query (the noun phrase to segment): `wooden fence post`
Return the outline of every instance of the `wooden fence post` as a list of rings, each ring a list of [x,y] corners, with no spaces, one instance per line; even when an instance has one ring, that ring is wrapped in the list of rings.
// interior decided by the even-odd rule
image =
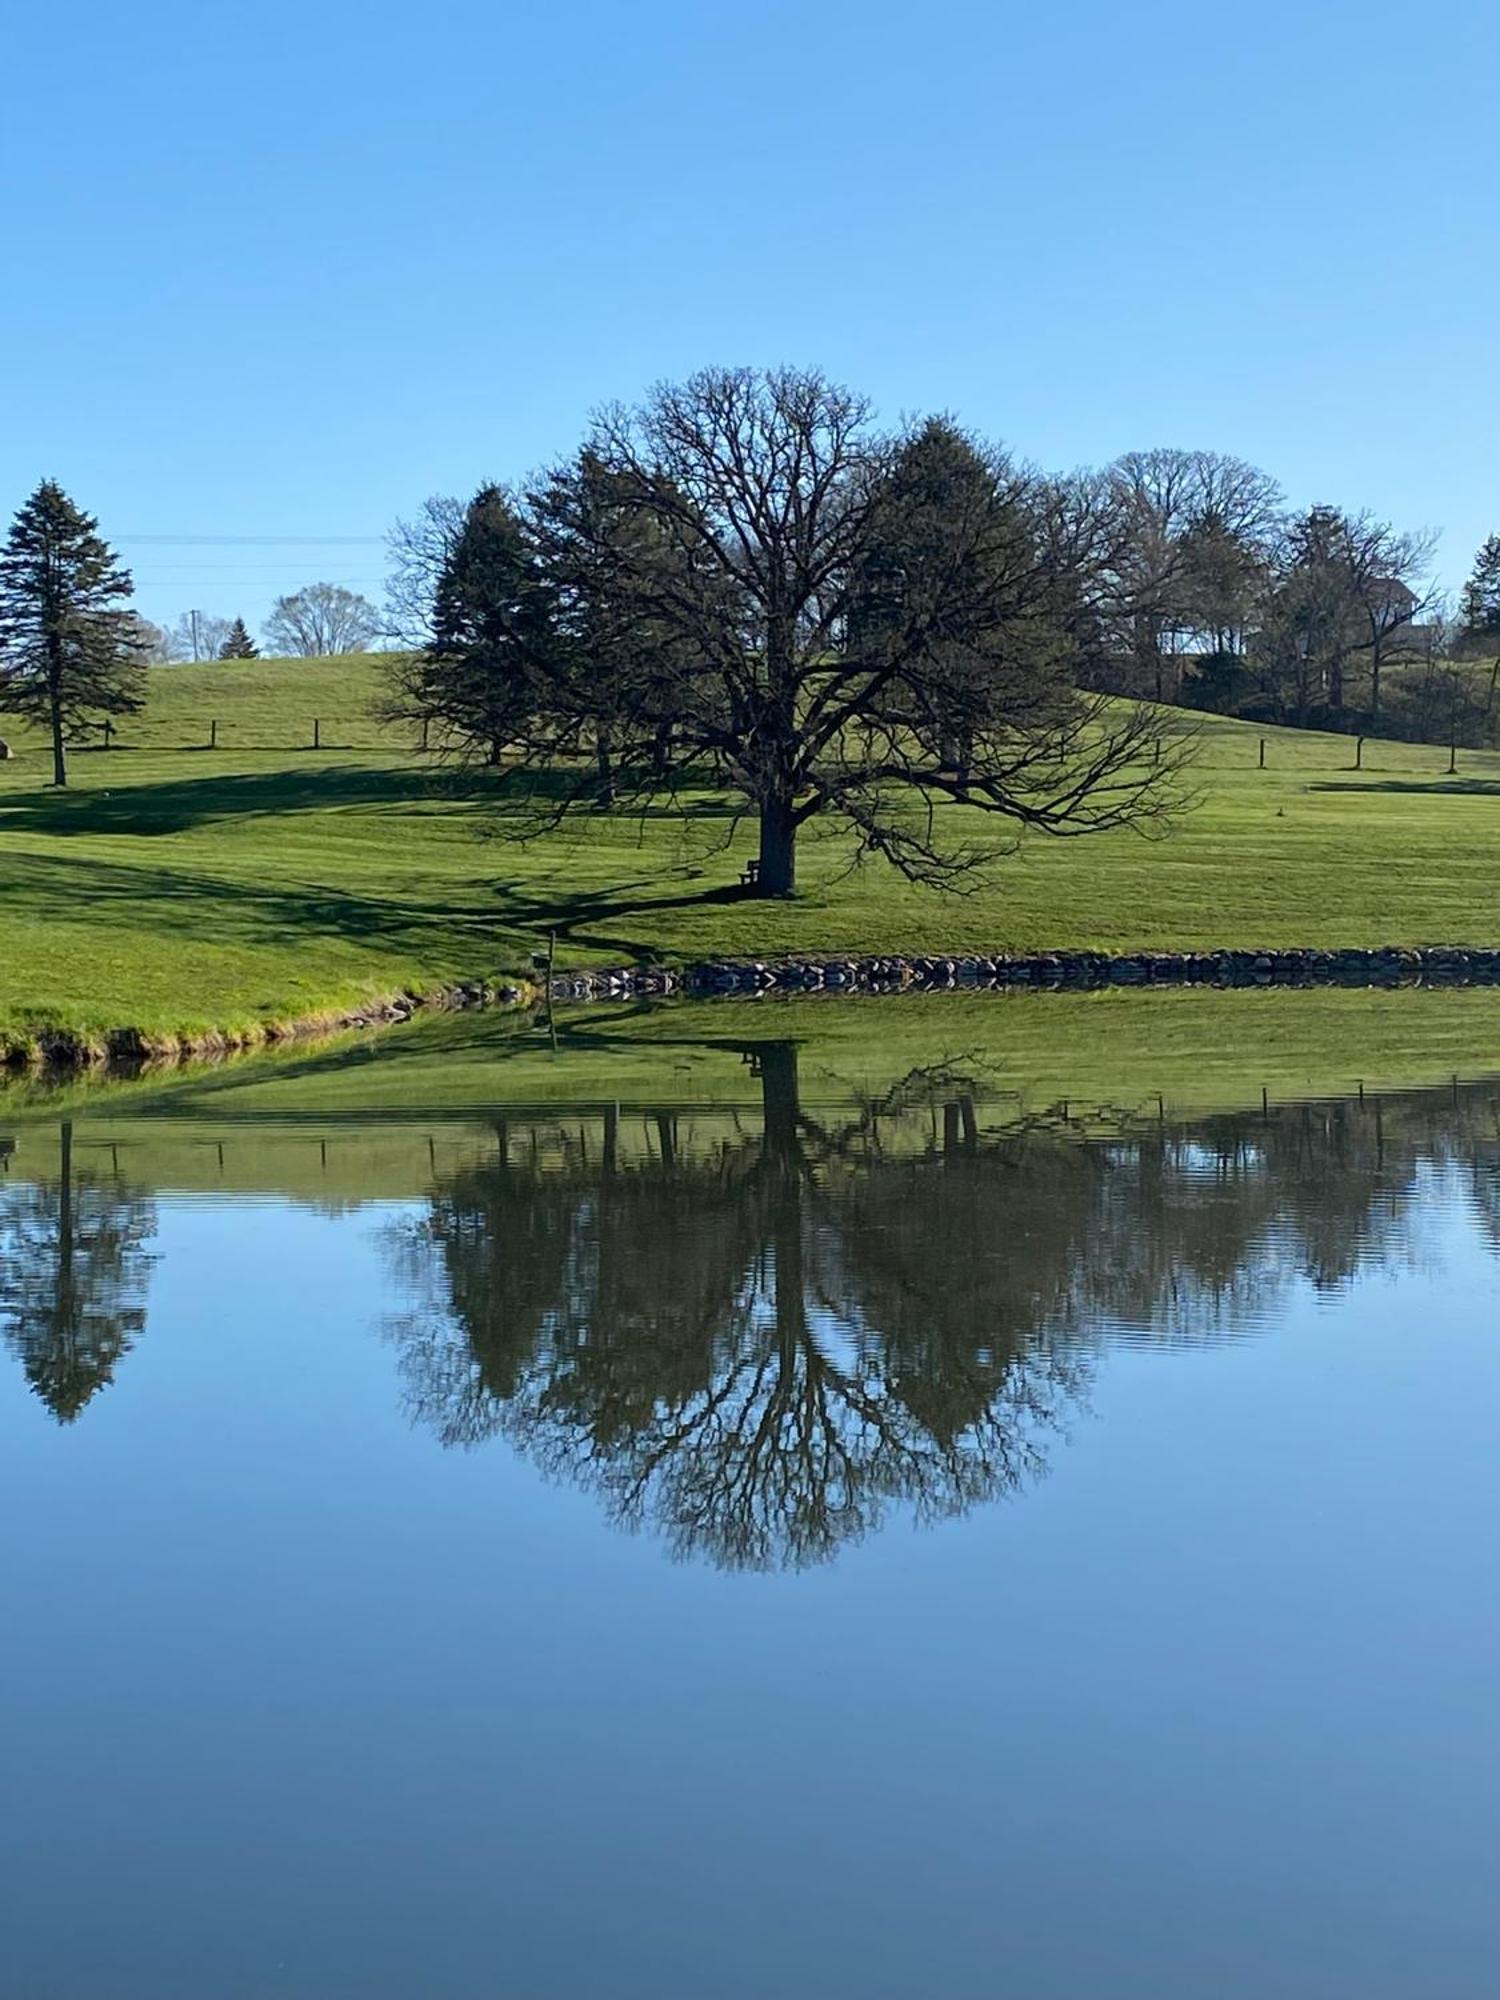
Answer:
[[[1361,735],[1357,738],[1354,768],[1358,770],[1362,769],[1362,759],[1365,738]]]
[[[1266,764],[1266,739],[1262,736],[1259,741],[1259,763],[1258,767],[1263,770]]]
[[[313,744],[312,746],[315,750],[321,748],[320,725],[320,718],[315,718],[313,722]]]
[[[210,729],[209,746],[210,750],[216,749],[217,745],[217,720],[215,717],[210,724]]]

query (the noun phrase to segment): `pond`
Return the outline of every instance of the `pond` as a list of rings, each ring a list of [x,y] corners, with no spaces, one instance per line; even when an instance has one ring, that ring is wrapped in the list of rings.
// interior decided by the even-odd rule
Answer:
[[[403,2000],[858,1996],[1476,1998],[1495,1990],[1500,1624],[1491,1541],[1500,1497],[1500,1085],[1242,1092],[1188,1107],[1148,1091],[1029,1089],[943,1022],[890,1057],[866,1037],[851,1084],[782,1010],[698,1039],[690,1024],[628,1046],[583,1030],[513,1071],[514,1031],[482,1025],[126,1089],[0,1097],[0,1467],[6,1740],[0,1990],[24,2000]]]

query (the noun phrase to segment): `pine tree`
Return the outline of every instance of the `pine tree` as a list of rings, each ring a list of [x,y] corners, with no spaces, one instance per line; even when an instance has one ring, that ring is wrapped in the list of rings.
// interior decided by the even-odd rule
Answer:
[[[220,648],[218,656],[221,661],[247,660],[258,658],[258,650],[243,620],[237,616],[233,621],[226,639]]]
[[[136,712],[144,703],[144,660],[129,612],[117,607],[131,595],[131,577],[97,533],[97,521],[80,510],[53,480],[43,481],[15,517],[0,557],[0,707],[50,730],[56,785],[67,784],[66,745],[70,737],[94,718]]]
[[[431,616],[431,641],[421,654],[406,656],[395,668],[385,714],[435,726],[450,743],[495,765],[534,719],[543,696],[552,653],[551,596],[527,523],[502,489],[488,484],[474,495],[438,573]]]
[[[1462,626],[1465,639],[1500,641],[1500,534],[1491,534],[1478,552],[1472,574],[1464,589],[1462,601]]]

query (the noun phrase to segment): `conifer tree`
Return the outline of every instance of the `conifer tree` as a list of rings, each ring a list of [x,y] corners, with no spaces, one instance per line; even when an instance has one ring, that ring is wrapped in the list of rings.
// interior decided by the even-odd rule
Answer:
[[[1472,573],[1463,591],[1462,604],[1462,628],[1465,639],[1500,642],[1500,534],[1491,534],[1479,550]]]
[[[431,640],[421,653],[404,657],[393,671],[383,712],[389,719],[408,719],[436,727],[442,741],[498,766],[506,748],[522,735],[544,701],[552,650],[552,596],[526,521],[502,488],[487,484],[474,495],[438,571],[430,616]]]
[[[80,510],[53,480],[44,480],[15,517],[0,556],[0,709],[24,717],[50,731],[56,785],[67,784],[66,745],[79,728],[97,718],[136,712],[144,701],[144,658],[131,615],[121,607],[131,594],[131,577],[97,532],[97,521]]]
[[[220,648],[218,656],[221,661],[246,660],[258,658],[258,650],[242,618],[236,617],[231,624],[227,637]]]

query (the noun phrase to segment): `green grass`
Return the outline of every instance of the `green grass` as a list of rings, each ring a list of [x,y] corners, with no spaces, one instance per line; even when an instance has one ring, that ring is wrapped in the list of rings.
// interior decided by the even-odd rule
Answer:
[[[1088,946],[1113,949],[1500,941],[1500,756],[1463,752],[1455,780],[1438,748],[1370,743],[1359,774],[1349,739],[1207,721],[1195,774],[1203,800],[1162,840],[1126,834],[1075,841],[1030,840],[973,894],[955,898],[911,887],[878,864],[851,873],[844,838],[809,828],[801,859],[803,894],[786,906],[743,901],[733,891],[754,835],[721,798],[697,794],[685,814],[594,815],[530,842],[513,784],[436,767],[413,751],[410,729],[381,729],[370,716],[378,669],[368,660],[188,667],[155,671],[148,712],[123,724],[120,750],[76,755],[70,792],[52,793],[40,739],[0,723],[18,756],[0,767],[0,1037],[53,1025],[91,1031],[126,1025],[163,1035],[255,1027],[346,1008],[395,989],[520,968],[554,925],[563,965],[826,950],[987,950]],[[323,749],[308,748],[314,716],[323,719]],[[1268,770],[1255,768],[1259,735],[1268,738]],[[220,748],[200,749],[216,716]]]
[[[899,1085],[916,1134],[934,1129],[931,1103],[972,1088],[988,1129],[1023,1118],[1102,1132],[1236,1111],[1324,1098],[1500,1077],[1500,991],[1386,991],[1171,990],[790,1000],[579,1010],[559,1015],[556,1044],[524,1014],[430,1016],[387,1034],[270,1051],[125,1082],[96,1077],[52,1087],[22,1080],[0,1090],[0,1146],[12,1155],[9,1172],[54,1172],[61,1119],[73,1120],[75,1154],[159,1187],[273,1189],[325,1203],[422,1192],[438,1172],[494,1154],[496,1127],[506,1121],[520,1149],[537,1137],[554,1164],[570,1144],[585,1147],[604,1107],[619,1107],[622,1154],[651,1147],[655,1113],[672,1111],[684,1150],[703,1154],[758,1126],[763,1088],[746,1055],[774,1040],[797,1043],[800,1103],[810,1118],[835,1120],[853,1103],[886,1100]]]

